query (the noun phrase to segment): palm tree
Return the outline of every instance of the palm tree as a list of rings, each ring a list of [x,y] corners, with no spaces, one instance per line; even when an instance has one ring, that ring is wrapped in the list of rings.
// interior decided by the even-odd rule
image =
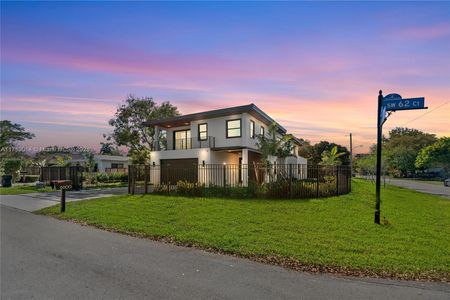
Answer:
[[[269,127],[267,136],[261,135],[257,135],[257,146],[261,153],[261,162],[268,163],[269,156],[275,156],[281,158],[288,156],[291,152],[293,145],[292,143],[293,139],[293,135],[289,134],[282,136],[277,136],[277,123],[273,122]]]
[[[338,152],[338,150],[337,146],[335,146],[330,150],[332,151],[327,150],[323,151],[321,155],[322,157],[322,161],[318,164],[326,166],[338,166],[342,164],[341,160],[338,158],[345,154],[345,152]]]

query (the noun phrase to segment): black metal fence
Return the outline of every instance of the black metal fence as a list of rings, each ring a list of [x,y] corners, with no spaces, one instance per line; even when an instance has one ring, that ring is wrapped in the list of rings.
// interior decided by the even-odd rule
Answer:
[[[128,190],[129,194],[142,193],[157,193],[202,196],[233,196],[253,198],[316,198],[343,195],[351,192],[351,181],[350,170],[348,166],[316,166],[301,164],[289,164],[283,165],[279,164],[265,165],[260,164],[248,165],[244,164],[240,165],[236,164],[228,165],[210,164],[200,165],[194,164],[190,166],[129,165]]]

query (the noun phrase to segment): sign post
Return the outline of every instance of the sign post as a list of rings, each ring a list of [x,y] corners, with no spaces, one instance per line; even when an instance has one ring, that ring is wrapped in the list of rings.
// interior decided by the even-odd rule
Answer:
[[[375,215],[374,220],[376,224],[380,224],[380,190],[381,180],[380,176],[381,170],[381,161],[382,139],[382,122],[383,122],[382,118],[381,113],[383,109],[382,107],[383,99],[382,91],[380,89],[378,97],[377,121],[377,141],[376,164],[376,200]]]
[[[377,142],[376,165],[376,201],[374,221],[376,224],[380,224],[380,204],[381,200],[380,197],[381,175],[382,130],[382,126],[390,115],[394,112],[398,110],[428,109],[424,105],[425,101],[424,97],[416,98],[410,98],[404,99],[398,94],[390,94],[385,97],[384,98],[380,89],[378,97],[377,122]]]

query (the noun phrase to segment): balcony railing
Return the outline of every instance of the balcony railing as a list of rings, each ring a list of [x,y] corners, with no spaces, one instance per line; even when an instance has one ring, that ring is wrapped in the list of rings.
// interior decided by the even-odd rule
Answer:
[[[184,150],[189,149],[210,148],[214,148],[215,146],[215,137],[209,136],[205,139],[200,140],[198,137],[194,137],[182,139],[178,139],[167,141],[165,141],[165,145],[160,145],[159,149],[157,150]]]

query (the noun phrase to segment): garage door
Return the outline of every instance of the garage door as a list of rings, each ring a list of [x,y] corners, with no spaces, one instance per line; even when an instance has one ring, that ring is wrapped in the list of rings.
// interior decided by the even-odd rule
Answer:
[[[198,159],[196,158],[194,159],[171,159],[161,160],[161,182],[164,184],[170,183],[171,184],[175,184],[179,181],[185,181],[195,183],[198,181]]]

